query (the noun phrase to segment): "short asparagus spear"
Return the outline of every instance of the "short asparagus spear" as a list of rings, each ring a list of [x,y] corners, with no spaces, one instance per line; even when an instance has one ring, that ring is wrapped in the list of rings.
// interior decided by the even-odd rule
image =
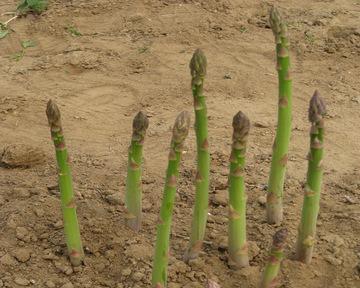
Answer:
[[[260,288],[276,288],[278,285],[277,281],[277,277],[279,272],[281,263],[284,257],[284,248],[288,232],[284,227],[276,232],[273,238],[273,242],[268,261],[264,270],[260,286]]]
[[[230,266],[245,267],[249,265],[248,250],[246,239],[246,203],[247,197],[245,192],[244,177],[245,156],[247,140],[250,127],[250,122],[246,115],[240,111],[234,116],[232,125],[233,127],[233,141],[230,159],[229,191],[229,241],[228,245],[229,249],[229,262]]]
[[[142,171],[141,167],[142,159],[143,144],[147,127],[148,129],[149,122],[147,117],[144,113],[140,111],[135,117],[133,121],[133,130],[131,142],[128,153],[128,171],[126,185],[126,191],[125,204],[128,212],[127,219],[127,225],[135,231],[139,231],[141,227],[142,205],[142,198],[141,177]]]
[[[283,198],[283,190],[288,154],[288,149],[291,133],[292,93],[292,81],[290,73],[289,42],[287,32],[287,28],[277,9],[273,7],[270,13],[270,22],[273,33],[275,37],[276,44],[277,64],[279,87],[278,116],[278,122],[275,139],[273,147],[270,175],[268,183],[267,204],[267,222],[270,224],[278,224],[282,222],[283,214],[282,200]]]
[[[311,122],[310,141],[310,151],[308,155],[308,166],[307,179],[305,189],[301,221],[298,232],[297,247],[297,259],[307,264],[311,262],[315,239],[317,218],[319,209],[320,196],[323,172],[322,162],[323,156],[324,126],[324,121],[323,116],[326,112],[324,103],[317,90],[315,92],[310,101],[309,110],[309,121]]]
[[[203,89],[204,79],[206,75],[207,64],[207,60],[204,53],[198,48],[194,53],[190,63],[190,67],[192,79],[191,84],[194,101],[195,119],[195,127],[197,143],[197,164],[196,187],[195,204],[193,214],[190,241],[188,249],[185,255],[185,261],[196,258],[201,250],[206,226],[208,210],[208,198],[210,162],[210,156],[208,148],[208,132],[207,109]]]
[[[153,287],[160,288],[166,287],[167,279],[167,271],[169,252],[169,242],[170,236],[172,215],[176,192],[176,187],[179,167],[184,141],[188,134],[190,122],[190,115],[186,112],[182,112],[176,119],[173,129],[173,133],[170,146],[170,150],[166,175],[165,185],[163,198],[160,210],[159,222],[157,225],[157,234],[155,252],[152,274],[152,283]]]
[[[59,184],[61,199],[65,235],[70,261],[74,266],[78,266],[83,262],[84,254],[80,235],[80,231],[77,218],[75,200],[73,191],[71,171],[68,163],[69,159],[66,147],[62,129],[60,112],[57,105],[52,100],[48,100],[46,112],[51,132],[51,136],[55,146],[58,169]]]

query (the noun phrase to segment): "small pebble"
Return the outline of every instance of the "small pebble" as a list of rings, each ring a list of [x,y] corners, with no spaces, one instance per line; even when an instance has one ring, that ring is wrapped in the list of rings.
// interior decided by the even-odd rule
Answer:
[[[132,271],[131,270],[130,268],[125,268],[127,269],[122,270],[121,274],[123,274],[121,275],[126,277],[130,275]]]
[[[27,262],[30,258],[31,257],[30,252],[31,251],[25,248],[19,248],[15,250],[14,250],[12,254],[19,262],[23,263]]]
[[[218,244],[219,242],[218,248],[221,250],[225,250],[223,251],[227,250],[228,246],[228,237],[224,236],[220,236],[222,237],[219,237],[219,241]]]
[[[122,204],[122,202],[119,194],[118,193],[114,193],[114,194],[107,195],[106,198],[105,198],[108,203],[114,205],[118,205]]]
[[[150,211],[153,205],[148,199],[144,199],[143,203],[142,204],[143,211],[147,212]]]
[[[59,229],[63,227],[63,222],[61,220],[57,221],[54,225],[54,228]]]
[[[225,206],[228,204],[228,194],[226,190],[220,190],[222,191],[217,191],[213,197],[213,201],[211,201],[215,204]]]
[[[55,288],[56,286],[54,282],[50,280],[48,280],[45,284],[46,287],[51,288]]]
[[[326,257],[325,255],[325,260],[331,264],[335,266],[338,266],[342,264],[342,260],[341,260],[329,255],[327,255]]]
[[[21,286],[28,286],[30,283],[30,281],[24,278],[18,277],[16,278],[15,278],[14,282],[17,284]]]
[[[18,265],[18,264],[15,259],[11,255],[7,253],[8,254],[3,255],[0,259],[0,264],[8,266],[13,266]]]
[[[42,217],[44,214],[44,210],[40,208],[35,208],[34,211],[36,216],[38,217]]]
[[[17,227],[16,230],[16,235],[17,239],[21,240],[25,242],[29,242],[30,241],[30,237],[29,232],[25,227]]]
[[[250,260],[251,260],[260,254],[260,249],[257,244],[253,241],[248,241],[248,245],[249,255]]]
[[[137,282],[138,282],[142,280],[145,276],[143,273],[139,272],[135,272],[134,274],[133,272],[132,279]]]
[[[257,202],[262,206],[265,206],[266,204],[266,196],[260,196],[257,198]]]
[[[350,204],[354,204],[357,202],[349,196],[348,195],[344,195],[345,201],[346,203]]]
[[[74,288],[73,284],[70,282],[67,283],[60,287],[63,288]]]
[[[96,271],[100,272],[104,271],[106,267],[104,263],[99,263],[94,266],[94,267]]]

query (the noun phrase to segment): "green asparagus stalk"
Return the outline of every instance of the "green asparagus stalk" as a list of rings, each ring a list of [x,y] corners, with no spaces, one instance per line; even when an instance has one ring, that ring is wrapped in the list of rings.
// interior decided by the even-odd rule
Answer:
[[[55,146],[58,169],[59,186],[60,190],[65,235],[70,261],[73,266],[78,266],[82,263],[84,256],[79,227],[77,217],[75,200],[73,191],[71,171],[69,165],[69,158],[65,143],[61,122],[61,116],[57,105],[52,100],[48,100],[46,112],[51,132],[51,136]]]
[[[176,186],[179,173],[179,166],[183,149],[184,141],[188,134],[190,123],[190,116],[188,112],[183,112],[178,115],[174,124],[167,169],[164,192],[160,213],[159,221],[157,225],[157,234],[155,252],[152,274],[152,283],[153,287],[160,288],[166,287],[167,281],[167,271],[169,252],[169,243],[171,228],[172,215],[176,192]]]
[[[201,250],[206,226],[208,210],[208,200],[210,161],[210,156],[208,146],[207,109],[203,89],[204,79],[206,75],[207,64],[207,60],[204,53],[198,48],[194,53],[190,63],[190,67],[192,79],[191,84],[194,101],[195,119],[195,125],[197,144],[197,164],[196,187],[195,204],[193,213],[191,233],[189,246],[187,251],[185,254],[185,261],[196,258]]]
[[[135,231],[139,231],[141,227],[142,209],[142,196],[141,177],[142,171],[141,166],[142,160],[143,144],[147,128],[148,128],[149,124],[148,118],[144,113],[140,111],[135,117],[133,121],[133,129],[132,138],[128,153],[128,171],[126,185],[126,190],[125,203],[127,211],[128,212],[126,221],[128,226]]]
[[[279,87],[278,118],[278,122],[272,157],[270,175],[268,183],[267,204],[267,222],[270,224],[278,224],[282,222],[283,214],[282,200],[283,198],[283,190],[286,168],[288,157],[288,150],[291,134],[292,86],[292,81],[290,73],[289,42],[287,32],[287,28],[278,11],[276,8],[272,8],[270,15],[270,24],[275,38],[276,44],[277,64]]]
[[[250,127],[250,122],[247,116],[240,111],[234,116],[232,125],[233,127],[233,141],[230,159],[229,191],[229,235],[228,239],[229,255],[229,266],[244,267],[249,266],[248,250],[246,238],[246,203],[247,197],[245,192],[244,177],[243,177],[245,162],[245,158],[247,139]]]
[[[297,259],[307,264],[311,262],[315,239],[317,218],[318,216],[322,180],[323,172],[322,162],[323,156],[324,126],[324,121],[323,116],[326,112],[325,105],[317,90],[315,92],[310,101],[309,110],[309,121],[311,122],[310,141],[310,151],[308,155],[308,164],[307,179],[305,189],[301,221],[298,232],[297,247]]]
[[[284,257],[284,248],[288,232],[287,233],[287,229],[283,228],[276,232],[273,238],[273,242],[268,261],[264,270],[260,286],[260,288],[276,288],[278,285],[277,277],[279,272],[281,263]]]

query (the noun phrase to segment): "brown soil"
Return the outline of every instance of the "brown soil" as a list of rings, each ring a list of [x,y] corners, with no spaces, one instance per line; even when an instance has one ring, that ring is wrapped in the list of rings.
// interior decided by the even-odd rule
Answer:
[[[184,158],[174,214],[169,277],[169,287],[204,287],[205,278],[214,278],[224,287],[256,287],[276,227],[265,224],[264,217],[265,211],[260,202],[265,191],[276,122],[277,88],[273,35],[267,24],[267,12],[273,1],[247,0],[52,0],[47,12],[40,16],[30,16],[15,20],[11,25],[15,32],[0,41],[0,146],[5,155],[0,168],[0,287],[149,287],[156,222],[161,199],[171,126],[177,113],[183,109],[193,112],[188,63],[194,48],[202,47],[208,56],[209,68],[206,86],[208,99],[210,144],[212,157],[210,214],[204,252],[200,259],[188,266],[181,261],[188,240],[194,195],[195,154],[194,131],[190,133]],[[288,260],[284,260],[280,280],[284,287],[360,287],[360,157],[358,152],[360,148],[360,68],[360,0],[277,1],[288,22],[291,38],[294,87],[294,123],[286,184],[284,224],[290,231],[287,249]],[[307,266],[292,260],[302,202],[308,144],[307,104],[315,88],[319,89],[328,106],[325,173],[315,253],[312,264]],[[231,137],[231,118],[239,110],[244,111],[253,122],[247,158],[248,231],[251,253],[251,267],[237,271],[228,268],[226,262],[227,209],[226,205],[228,162]],[[64,252],[64,243],[54,153],[45,114],[45,105],[49,98],[55,99],[61,108],[65,133],[71,156],[81,230],[87,255],[84,267],[71,269]],[[144,223],[142,232],[137,235],[124,227],[123,195],[126,172],[127,149],[130,139],[132,118],[140,108],[148,113],[151,122],[146,140],[143,186],[144,190]],[[18,0],[5,0],[0,5],[1,13],[13,10]],[[29,39],[36,43],[36,47],[26,49],[21,58],[21,41]],[[74,27],[83,35],[76,37],[69,31]]]

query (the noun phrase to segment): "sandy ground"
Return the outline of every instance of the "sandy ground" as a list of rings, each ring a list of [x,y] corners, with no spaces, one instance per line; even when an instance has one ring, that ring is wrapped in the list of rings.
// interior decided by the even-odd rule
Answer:
[[[273,36],[267,22],[268,9],[275,1],[245,0],[78,0],[50,0],[49,10],[39,17],[30,16],[16,20],[10,25],[15,31],[0,42],[0,149],[11,146],[20,164],[27,164],[28,168],[0,167],[0,287],[142,287],[149,287],[156,222],[161,199],[171,126],[178,112],[184,109],[193,113],[188,63],[195,48],[202,47],[207,56],[209,64],[205,90],[208,100],[210,147],[212,160],[210,213],[204,252],[200,259],[187,266],[181,260],[188,241],[194,193],[195,161],[194,130],[190,132],[182,168],[174,215],[169,274],[169,288],[204,287],[206,278],[214,278],[225,287],[256,287],[265,262],[272,235],[277,228],[265,223],[265,208],[258,202],[265,192],[276,125],[277,85]],[[293,129],[285,192],[285,225],[290,232],[280,279],[284,287],[360,287],[360,155],[360,81],[360,0],[290,1],[276,1],[289,24],[294,90]],[[307,266],[292,260],[302,201],[308,143],[307,104],[315,89],[319,90],[328,105],[325,170],[316,248],[312,264]],[[227,185],[228,161],[231,139],[231,119],[238,110],[245,112],[253,122],[247,157],[248,227],[251,255],[251,267],[237,271],[227,268],[226,240],[227,226]],[[46,101],[51,98],[55,99],[61,108],[65,135],[71,155],[79,218],[86,255],[85,264],[79,268],[71,268],[64,253],[64,243],[54,153],[45,114]],[[123,200],[128,145],[130,140],[132,118],[141,109],[151,117],[145,148],[143,187],[144,191],[144,228],[139,235],[125,228]],[[13,10],[17,0],[2,0],[0,6],[0,13]],[[37,46],[20,51],[22,40],[33,40]]]

